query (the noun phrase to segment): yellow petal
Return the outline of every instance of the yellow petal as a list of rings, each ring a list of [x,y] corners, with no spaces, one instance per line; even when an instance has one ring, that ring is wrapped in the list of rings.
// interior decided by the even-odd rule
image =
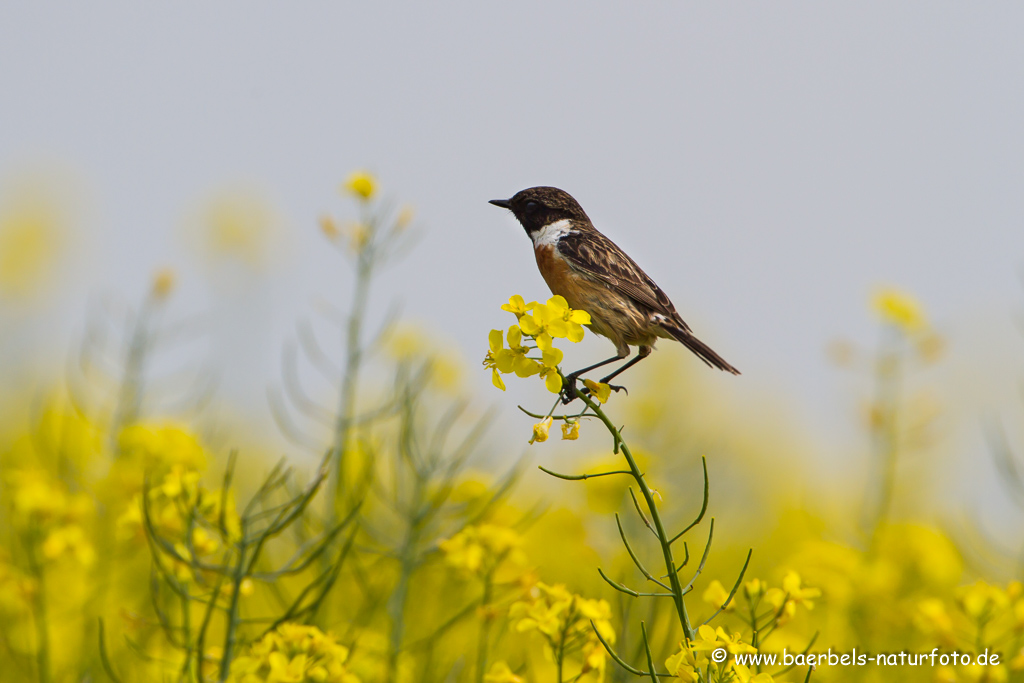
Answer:
[[[522,331],[518,325],[513,325],[509,327],[507,334],[509,346],[513,348],[520,346],[521,344]]]
[[[540,334],[543,330],[542,326],[536,318],[537,313],[536,309],[533,314],[520,316],[519,323],[522,332],[528,335],[533,336]]]
[[[544,365],[549,368],[555,368],[560,364],[563,358],[563,353],[560,349],[552,347],[552,348],[543,351],[542,356]]]
[[[549,320],[545,327],[546,331],[553,337],[558,337],[563,338],[568,336],[569,332],[569,326],[567,322],[561,318],[556,318]]]
[[[503,334],[501,330],[494,329],[489,332],[489,345],[492,353],[496,353],[503,348]]]
[[[501,306],[501,309],[521,316],[527,309],[527,307],[522,296],[518,295],[514,295],[509,299],[509,303]]]
[[[569,317],[569,321],[582,325],[588,325],[592,323],[590,314],[586,311],[577,309],[572,311]]]
[[[543,365],[535,360],[529,359],[521,355],[516,357],[515,361],[513,365],[513,370],[517,376],[524,378],[537,374],[543,369]]]
[[[568,330],[567,337],[571,342],[578,343],[584,338],[584,328],[579,324],[570,322],[568,325]]]
[[[547,300],[547,305],[555,309],[560,313],[568,310],[569,308],[568,304],[565,298],[560,295],[555,295]]]
[[[552,338],[550,334],[544,332],[535,337],[535,340],[539,349],[546,351],[552,348]]]
[[[547,372],[545,379],[545,386],[550,392],[556,394],[560,392],[562,387],[562,377],[556,372]]]
[[[577,440],[579,436],[579,429],[580,425],[579,422],[568,422],[562,424],[562,440]]]
[[[499,373],[496,369],[492,369],[492,381],[493,385],[503,391],[505,391],[506,387]]]
[[[609,384],[597,382],[588,379],[583,381],[585,385],[590,391],[592,396],[598,400],[601,404],[606,403],[609,397],[611,389]]]

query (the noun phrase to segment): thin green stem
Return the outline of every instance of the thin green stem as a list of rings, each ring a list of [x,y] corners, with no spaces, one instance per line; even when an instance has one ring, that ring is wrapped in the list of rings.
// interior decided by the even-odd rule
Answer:
[[[477,654],[477,674],[476,679],[477,683],[483,683],[487,664],[490,631],[492,620],[489,611],[489,606],[492,599],[493,587],[493,571],[488,571],[483,580],[483,593],[481,605],[481,622]]]
[[[628,445],[623,439],[620,431],[611,421],[598,404],[588,395],[581,392],[574,382],[572,387],[576,397],[584,401],[611,434],[617,450],[621,452],[646,502],[661,547],[670,585],[670,590],[679,620],[687,642],[693,640],[695,633],[690,621],[683,597],[685,593],[679,579],[671,547],[671,538],[666,531],[651,490],[644,478]]]

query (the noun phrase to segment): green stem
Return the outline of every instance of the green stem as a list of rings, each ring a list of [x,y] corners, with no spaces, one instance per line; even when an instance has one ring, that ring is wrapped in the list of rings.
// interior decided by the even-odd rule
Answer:
[[[894,496],[899,446],[898,421],[900,392],[902,383],[899,339],[893,338],[897,333],[887,327],[882,330],[887,336],[881,340],[876,363],[876,388],[875,409],[877,413],[873,417],[872,440],[876,464],[879,469],[879,478],[875,504],[869,513],[868,524],[872,548],[876,542],[877,533],[891,513]]]
[[[487,611],[491,601],[493,589],[492,572],[488,571],[484,578],[484,583],[482,601],[481,605],[482,615],[477,654],[477,675],[476,679],[477,683],[483,683],[487,663],[489,635],[492,621]]]
[[[637,483],[647,504],[662,551],[674,604],[687,642],[693,640],[695,633],[690,621],[683,598],[684,593],[678,575],[671,547],[671,539],[666,531],[659,511],[655,503],[653,494],[635,460],[628,445],[623,439],[619,430],[611,421],[598,404],[587,395],[582,393],[574,383],[573,388],[576,397],[584,401],[605,426],[613,438],[616,450],[620,451],[627,462],[630,472]]]
[[[359,376],[364,354],[362,343],[362,331],[369,298],[369,287],[372,274],[372,258],[365,250],[359,254],[351,311],[346,324],[346,359],[333,446],[335,481],[334,501],[335,515],[339,518],[344,514],[346,483],[344,464],[350,434],[356,413]]]
[[[237,632],[239,624],[239,610],[240,588],[246,572],[246,543],[243,539],[238,545],[238,558],[232,578],[233,589],[227,615],[227,619],[224,650],[220,666],[220,683],[225,683],[230,673],[230,668],[233,657],[233,651],[237,641]],[[241,522],[241,536],[244,540],[246,531],[244,517]]]
[[[388,604],[388,611],[391,617],[391,626],[390,643],[387,666],[388,680],[396,680],[399,655],[404,637],[404,614],[412,575],[416,567],[416,556],[421,530],[419,521],[421,517],[419,512],[423,504],[424,486],[418,478],[414,492],[412,510],[416,511],[409,521],[405,537],[399,550],[400,572],[398,582]]]
[[[34,620],[36,628],[37,642],[36,655],[38,679],[40,683],[47,683],[51,682],[50,661],[50,647],[47,621],[45,595],[46,587],[43,569],[37,558],[35,549],[30,546],[28,554],[31,574],[36,578],[38,585],[35,593]]]

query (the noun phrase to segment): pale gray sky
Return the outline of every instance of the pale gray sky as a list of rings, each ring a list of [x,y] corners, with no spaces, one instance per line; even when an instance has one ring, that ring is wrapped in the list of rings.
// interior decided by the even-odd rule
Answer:
[[[82,305],[88,292],[140,292],[157,266],[169,264],[182,271],[174,312],[234,310],[218,331],[228,393],[263,407],[265,386],[276,379],[281,345],[318,295],[343,300],[349,275],[325,246],[315,224],[326,210],[343,217],[349,207],[336,188],[354,167],[375,170],[389,192],[415,206],[424,234],[419,247],[381,286],[378,302],[400,297],[408,313],[439,326],[476,364],[490,328],[508,323],[497,307],[512,293],[545,298],[526,237],[509,216],[486,203],[530,185],[553,184],[573,193],[600,227],[645,266],[704,339],[743,371],[735,392],[776,392],[821,432],[851,430],[855,394],[822,353],[827,341],[842,335],[870,345],[877,335],[865,299],[877,283],[895,283],[917,294],[951,342],[953,376],[985,399],[987,390],[1009,394],[1023,370],[1024,346],[1010,322],[1024,299],[1018,278],[1024,247],[1024,4],[929,2],[338,3],[180,2],[160,7],[146,3],[4,4],[0,14],[0,183],[33,169],[62,168],[80,181],[90,211],[82,248],[92,259],[48,314],[51,344],[61,351],[82,322]],[[261,191],[287,224],[287,257],[271,275],[228,297],[207,284],[182,240],[182,227],[211,192],[240,185]],[[610,344],[586,341],[586,357],[604,357]],[[485,392],[489,377],[480,371],[475,384]]]

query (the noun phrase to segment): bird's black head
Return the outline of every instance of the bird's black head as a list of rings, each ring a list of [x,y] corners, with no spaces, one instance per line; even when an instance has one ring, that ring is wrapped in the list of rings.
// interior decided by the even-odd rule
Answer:
[[[557,188],[540,186],[522,190],[507,200],[490,200],[490,204],[511,210],[529,235],[549,225],[562,219],[571,219],[589,224],[589,218],[575,199],[566,192]]]

